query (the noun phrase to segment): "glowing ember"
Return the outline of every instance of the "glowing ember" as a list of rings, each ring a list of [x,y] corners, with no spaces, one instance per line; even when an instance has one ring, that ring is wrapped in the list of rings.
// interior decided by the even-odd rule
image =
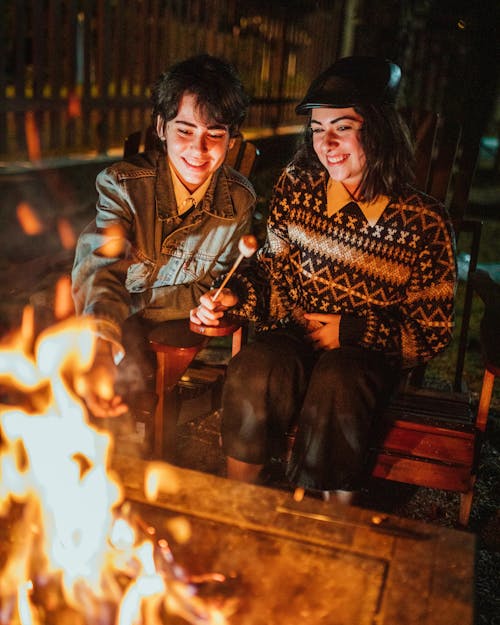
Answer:
[[[92,363],[94,346],[91,321],[71,318],[45,331],[32,346],[32,317],[27,310],[21,332],[9,337],[9,343],[0,347],[0,383],[2,390],[0,409],[0,516],[15,518],[7,560],[0,572],[0,624],[39,625],[47,623],[78,623],[106,625],[159,625],[168,621],[168,614],[175,613],[190,623],[220,625],[227,622],[224,613],[198,598],[193,580],[175,563],[167,541],[155,538],[155,531],[134,515],[123,497],[121,485],[109,469],[112,444],[110,436],[88,425],[86,409],[73,390]],[[152,500],[160,489],[164,492],[179,485],[169,481],[165,465],[153,465],[147,478],[147,493]],[[172,524],[172,532],[181,541],[189,540],[190,528],[185,520],[179,519]],[[211,575],[211,581],[224,581],[223,576]]]
[[[19,223],[24,232],[28,235],[37,235],[42,233],[45,229],[42,222],[34,208],[28,202],[20,202],[17,206],[16,212]]]

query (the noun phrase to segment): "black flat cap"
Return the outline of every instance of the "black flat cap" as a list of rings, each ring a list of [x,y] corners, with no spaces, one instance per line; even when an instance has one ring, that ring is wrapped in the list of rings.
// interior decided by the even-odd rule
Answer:
[[[296,113],[300,115],[307,114],[312,108],[347,108],[365,104],[391,104],[395,102],[401,77],[401,68],[396,64],[383,58],[366,56],[352,56],[339,59],[312,82],[303,100],[296,108]]]

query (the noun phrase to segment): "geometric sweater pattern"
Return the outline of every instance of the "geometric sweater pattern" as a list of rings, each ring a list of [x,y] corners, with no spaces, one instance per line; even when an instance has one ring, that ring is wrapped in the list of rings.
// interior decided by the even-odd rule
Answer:
[[[354,200],[329,217],[327,211],[327,173],[313,174],[290,166],[283,171],[274,188],[267,224],[266,242],[252,261],[230,281],[231,288],[237,293],[240,303],[234,313],[256,322],[257,331],[307,324],[302,316],[304,312],[332,313],[341,315],[340,345],[357,345],[370,350],[381,351],[395,364],[404,368],[423,364],[444,349],[452,337],[456,279],[455,242],[450,220],[444,206],[432,198],[410,187],[403,197],[391,199],[375,225],[370,225]]]

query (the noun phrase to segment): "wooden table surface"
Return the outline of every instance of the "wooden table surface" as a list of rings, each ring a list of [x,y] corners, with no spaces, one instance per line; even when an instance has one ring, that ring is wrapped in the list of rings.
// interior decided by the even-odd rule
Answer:
[[[474,609],[474,564],[476,544],[474,535],[354,507],[338,506],[308,497],[297,503],[288,492],[239,483],[211,475],[155,463],[170,472],[153,504],[144,496],[144,479],[152,464],[127,457],[115,457],[113,465],[125,489],[125,495],[156,528],[167,527],[169,519],[180,516],[188,519],[191,529],[191,539],[183,545],[169,539],[175,559],[191,573],[214,571],[224,574],[228,580],[224,592],[235,600],[238,608],[230,620],[231,625],[317,625],[472,625]]]

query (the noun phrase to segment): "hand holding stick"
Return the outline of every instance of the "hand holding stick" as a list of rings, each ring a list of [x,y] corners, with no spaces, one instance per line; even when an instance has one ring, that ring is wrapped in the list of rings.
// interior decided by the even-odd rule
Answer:
[[[258,248],[258,244],[254,235],[244,235],[239,239],[238,247],[240,254],[234,263],[231,269],[213,296],[211,297],[212,301],[216,301],[222,290],[241,262],[244,258],[248,258],[252,256]]]

